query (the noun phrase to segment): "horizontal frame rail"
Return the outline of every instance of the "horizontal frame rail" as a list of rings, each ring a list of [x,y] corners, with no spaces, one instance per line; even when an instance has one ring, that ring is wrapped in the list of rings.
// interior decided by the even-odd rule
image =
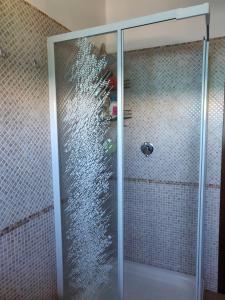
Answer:
[[[70,32],[53,36],[48,38],[48,42],[53,43],[61,42],[83,37],[89,37],[91,36],[115,32],[119,30],[123,30],[161,22],[172,20],[179,20],[184,19],[201,16],[206,16],[206,26],[209,22],[209,3],[204,3],[204,4],[183,8],[176,9],[154,14],[142,17],[132,19],[104,25],[85,29],[78,31]]]

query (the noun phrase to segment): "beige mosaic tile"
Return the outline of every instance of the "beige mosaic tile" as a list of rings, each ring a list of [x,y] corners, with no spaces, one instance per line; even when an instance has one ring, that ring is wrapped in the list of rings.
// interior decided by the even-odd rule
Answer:
[[[63,32],[67,30],[22,0],[0,0],[0,46],[7,55],[0,58],[0,175],[0,230],[2,234],[0,238],[0,276],[1,280],[0,291],[0,299],[8,300],[21,299],[54,299],[56,295],[55,252],[52,185],[49,116],[47,57],[47,36]]]
[[[1,203],[0,226],[1,229],[19,220],[52,204],[52,186],[49,111],[48,90],[47,55],[47,36],[65,31],[65,29],[43,14],[22,0],[8,0],[0,2],[0,46],[6,53],[6,58],[0,57],[0,87],[1,91],[0,96],[1,109],[0,116],[0,125],[1,129],[0,142],[0,160],[1,180],[0,199]],[[34,58],[37,62],[37,67],[34,66]]]

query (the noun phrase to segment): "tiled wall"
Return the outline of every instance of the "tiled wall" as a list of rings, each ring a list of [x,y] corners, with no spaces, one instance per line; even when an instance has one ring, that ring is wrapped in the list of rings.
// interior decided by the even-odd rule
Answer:
[[[0,195],[0,282],[0,299],[53,299],[56,293],[55,274],[55,254],[52,187],[49,112],[48,89],[47,56],[47,37],[67,30],[22,0],[5,0],[0,2],[0,46],[6,53],[6,57],[0,57],[0,172],[1,176]],[[34,58],[37,63],[35,67]]]
[[[1,271],[0,299],[33,299],[37,300],[42,299],[56,299],[55,254],[54,226],[53,209],[35,218],[1,237],[0,247]]]
[[[126,120],[125,135],[125,175],[126,179],[125,190],[125,252],[127,259],[190,274],[195,274],[196,233],[197,211],[200,117],[202,54],[202,42],[128,52],[125,56],[125,75],[131,82],[131,88],[125,91],[125,108],[132,110],[132,119]],[[210,62],[209,119],[206,204],[204,267],[204,275],[206,287],[213,290],[217,290],[217,275],[220,185],[220,169],[225,73],[225,39],[219,39],[210,41]],[[145,140],[154,144],[154,153],[147,158],[140,152],[140,146]]]
[[[125,92],[126,107],[132,108],[133,119],[126,121],[125,134],[125,175],[127,179],[125,189],[125,217],[126,257],[132,260],[154,265],[190,274],[194,274],[197,194],[200,111],[201,60],[202,56],[200,43],[195,43],[126,53],[126,75],[131,81],[131,88]],[[6,58],[0,57],[0,104],[0,163],[1,177],[0,200],[0,256],[1,275],[0,299],[50,299],[55,297],[55,274],[54,233],[51,180],[51,167],[47,67],[46,37],[66,30],[22,0],[0,0],[0,47],[6,50]],[[217,279],[217,268],[221,139],[225,72],[225,38],[210,42],[210,89],[207,191],[206,195],[205,252],[204,274],[207,287],[216,291]],[[140,144],[146,140],[152,142],[155,147],[153,155],[146,159],[140,151]],[[34,66],[33,58],[37,60],[37,67]]]

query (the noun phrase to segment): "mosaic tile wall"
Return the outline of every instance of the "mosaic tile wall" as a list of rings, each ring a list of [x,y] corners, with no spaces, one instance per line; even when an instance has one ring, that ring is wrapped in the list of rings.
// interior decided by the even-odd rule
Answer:
[[[53,209],[47,213],[31,221],[1,237],[0,248],[1,281],[0,288],[0,299],[47,299],[55,299],[56,297],[55,255],[54,226]]]
[[[161,184],[127,181],[125,188],[126,192],[125,211],[125,220],[125,233],[126,239],[125,252],[128,259],[155,266],[185,273],[194,274],[195,270],[196,232],[197,211],[192,209],[196,207],[196,200],[199,188],[191,186],[182,186],[170,184]],[[133,207],[137,208],[134,211]]]
[[[184,45],[172,46],[128,52],[125,56],[125,75],[131,82],[131,88],[125,91],[125,108],[132,110],[133,119],[126,120],[125,135],[125,175],[126,179],[125,190],[125,250],[126,258],[135,261],[190,274],[195,274],[195,266],[197,207],[197,194],[199,150],[201,83],[202,43],[190,43]],[[217,290],[218,233],[220,190],[220,169],[225,73],[225,39],[217,39],[210,42],[210,75],[209,108],[208,157],[206,205],[204,267],[204,276],[206,287],[212,290]],[[154,152],[148,159],[140,152],[140,146],[145,140],[154,144]]]
[[[190,44],[180,46],[156,48],[142,51],[135,51],[126,54],[125,59],[126,77],[130,79],[131,88],[125,90],[125,100],[126,108],[132,109],[133,119],[126,121],[128,126],[125,129],[126,158],[125,163],[126,177],[176,181],[195,182],[198,180],[199,144],[200,120],[201,86],[201,66],[202,54],[199,46],[194,47]],[[156,149],[148,160],[140,151],[140,146],[145,141],[150,141]]]
[[[137,261],[190,274],[194,273],[196,241],[194,239],[196,225],[197,183],[198,177],[199,123],[201,68],[201,43],[195,43],[126,53],[126,75],[131,81],[131,88],[125,91],[126,107],[132,109],[133,119],[126,121],[125,136],[125,167],[126,185],[125,214],[126,258]],[[47,68],[46,37],[66,30],[22,0],[0,0],[0,45],[6,52],[6,58],[0,57],[0,101],[1,105],[0,118],[0,162],[1,178],[0,201],[0,254],[1,276],[0,299],[53,299],[56,293],[55,278],[54,230],[52,205],[50,143]],[[217,269],[220,167],[222,120],[224,95],[225,67],[225,38],[210,42],[210,90],[207,193],[206,198],[205,249],[204,275],[207,289],[217,290]],[[153,155],[147,160],[140,151],[140,143],[147,139],[156,146]],[[34,66],[33,58],[37,60],[37,67]]]
[[[0,199],[0,256],[1,275],[0,299],[52,299],[55,295],[55,264],[52,183],[48,91],[47,54],[46,37],[66,31],[63,27],[22,0],[0,0],[0,47],[5,51],[5,57],[0,56],[0,133],[0,170],[1,176]],[[36,59],[36,67],[33,60]]]

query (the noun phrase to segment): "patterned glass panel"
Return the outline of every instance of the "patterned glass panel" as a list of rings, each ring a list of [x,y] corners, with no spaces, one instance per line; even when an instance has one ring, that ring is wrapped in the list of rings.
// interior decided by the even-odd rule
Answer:
[[[63,230],[64,280],[65,299],[85,300],[116,299],[116,266],[117,262],[116,255],[117,244],[116,221],[116,201],[113,190],[116,185],[115,177],[116,151],[116,78],[115,57],[107,47],[106,35],[92,39],[84,38],[67,43],[56,44],[56,68],[58,123],[60,163],[60,172]],[[110,34],[109,42],[113,41],[115,36]]]

